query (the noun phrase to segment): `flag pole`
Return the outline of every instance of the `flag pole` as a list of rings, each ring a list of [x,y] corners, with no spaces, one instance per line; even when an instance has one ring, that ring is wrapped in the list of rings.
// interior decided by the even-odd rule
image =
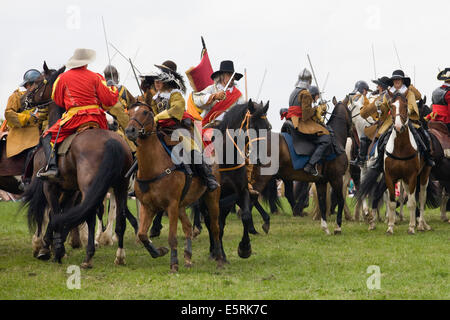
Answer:
[[[247,103],[248,101],[248,94],[247,79],[247,72],[246,68],[244,68],[245,84],[245,99]]]

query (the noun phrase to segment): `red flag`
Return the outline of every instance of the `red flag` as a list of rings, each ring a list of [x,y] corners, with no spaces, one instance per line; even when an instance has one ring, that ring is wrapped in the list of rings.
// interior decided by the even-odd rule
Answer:
[[[194,92],[198,92],[203,90],[207,87],[213,84],[213,80],[211,78],[213,71],[209,58],[209,57],[207,52],[205,48],[203,52],[202,58],[198,66],[193,67],[186,71],[187,78],[189,79],[190,84],[194,91]]]

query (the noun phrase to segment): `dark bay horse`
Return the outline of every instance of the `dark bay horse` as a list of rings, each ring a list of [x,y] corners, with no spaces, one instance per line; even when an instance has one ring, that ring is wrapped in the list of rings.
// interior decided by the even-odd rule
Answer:
[[[388,190],[389,202],[386,206],[388,215],[388,225],[387,234],[391,236],[394,232],[396,201],[395,188],[396,183],[400,181],[403,185],[408,194],[408,201],[407,205],[410,216],[410,221],[408,234],[414,234],[416,225],[416,209],[417,205],[416,196],[416,190],[419,189],[419,209],[420,213],[418,231],[432,230],[424,219],[425,203],[427,199],[427,188],[429,184],[429,177],[432,168],[425,165],[424,159],[418,151],[418,147],[409,127],[408,104],[406,97],[401,94],[393,94],[389,92],[390,98],[390,110],[394,125],[386,146],[385,154],[379,156],[384,156],[384,181]],[[378,189],[382,188],[382,184],[378,183],[380,173],[371,168],[362,181],[360,188],[357,193],[357,198],[361,199],[366,196],[376,194]],[[375,218],[371,216],[369,218],[370,225],[369,230],[375,229]]]
[[[326,162],[321,166],[322,177],[315,177],[305,173],[303,170],[295,170],[292,165],[291,157],[288,146],[283,136],[277,133],[273,133],[270,137],[278,142],[279,146],[278,154],[279,158],[279,169],[277,174],[271,177],[269,176],[264,177],[260,176],[255,188],[259,191],[263,190],[270,179],[275,179],[280,178],[287,181],[315,182],[319,199],[319,204],[321,215],[321,226],[326,234],[330,234],[327,224],[326,217],[326,201],[327,183],[330,183],[338,203],[337,226],[334,232],[336,234],[341,234],[342,218],[342,213],[345,200],[342,193],[343,185],[343,178],[348,166],[348,160],[345,152],[338,154],[335,160]],[[335,107],[328,123],[328,125],[334,132],[337,144],[340,149],[345,150],[346,141],[351,134],[352,123],[350,111],[344,103],[337,102],[335,98],[333,100]],[[275,188],[272,192],[276,192]]]
[[[221,244],[219,240],[219,208],[220,188],[209,193],[199,177],[195,176],[188,182],[189,177],[183,172],[178,170],[158,137],[158,130],[155,124],[153,110],[145,103],[136,103],[129,108],[130,122],[125,131],[128,138],[132,141],[137,142],[137,150],[138,170],[135,185],[135,193],[141,204],[139,215],[140,223],[138,237],[153,258],[161,257],[168,252],[168,248],[156,248],[150,241],[147,234],[155,215],[164,211],[168,213],[169,221],[169,235],[168,240],[171,251],[170,266],[171,272],[178,272],[177,241],[177,222],[180,218],[186,238],[186,244],[184,252],[185,267],[191,267],[192,249],[192,227],[186,212],[186,207],[201,199],[208,210],[208,220],[206,224],[211,233],[217,265],[220,269],[223,263]],[[213,166],[213,172],[219,182],[220,180],[218,166]],[[188,186],[187,191],[184,186]]]
[[[60,262],[65,254],[64,243],[70,230],[86,221],[88,226],[88,244],[86,250],[86,257],[81,266],[85,268],[91,268],[95,249],[94,243],[96,215],[109,189],[113,188],[117,201],[117,215],[116,230],[119,240],[115,263],[124,264],[123,238],[126,226],[126,217],[131,215],[127,207],[127,192],[129,180],[124,177],[131,165],[132,159],[131,151],[125,141],[117,134],[108,130],[96,129],[89,129],[79,133],[74,139],[66,155],[57,157],[60,174],[57,180],[43,181],[36,176],[37,171],[46,165],[45,157],[42,148],[37,151],[33,161],[34,171],[31,183],[26,189],[23,196],[24,205],[28,207],[28,218],[30,226],[37,225],[39,233],[43,221],[46,208],[50,209],[50,219],[38,257],[44,260],[50,259],[50,245],[52,245],[56,262]],[[63,72],[63,67],[49,77],[45,75],[39,79],[37,89],[31,92],[31,100],[35,103],[49,102],[49,127],[61,117],[63,110],[51,100],[51,94],[52,86],[58,75]]]

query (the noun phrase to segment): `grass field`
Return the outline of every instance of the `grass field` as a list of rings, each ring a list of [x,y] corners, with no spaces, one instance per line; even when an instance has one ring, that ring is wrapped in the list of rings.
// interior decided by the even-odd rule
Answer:
[[[368,232],[366,223],[344,222],[342,236],[326,236],[311,218],[295,218],[289,213],[273,216],[269,235],[252,236],[253,255],[247,260],[240,259],[236,253],[242,230],[241,223],[235,215],[230,216],[225,230],[224,245],[230,262],[223,270],[217,270],[215,262],[208,260],[208,240],[206,228],[193,244],[193,268],[187,270],[182,264],[182,251],[184,240],[179,226],[179,249],[180,269],[178,274],[169,274],[169,256],[154,260],[141,245],[136,243],[131,228],[128,224],[126,236],[126,266],[117,266],[113,264],[117,247],[102,247],[97,250],[94,259],[94,269],[81,271],[81,290],[69,290],[65,284],[69,276],[66,272],[69,265],[79,265],[84,257],[84,250],[66,247],[68,255],[62,265],[36,260],[31,253],[31,236],[28,230],[24,213],[17,214],[18,204],[1,202],[0,207],[0,299],[214,299],[266,299],[287,300],[310,299],[450,299],[449,277],[450,269],[450,224],[441,222],[437,210],[427,212],[426,219],[434,231],[407,236],[408,221],[395,228],[395,235],[391,237],[385,235],[386,225],[378,223],[376,231]],[[368,266],[379,266],[381,273],[380,290],[369,290],[366,283],[371,274],[367,273]],[[164,218],[162,236],[153,242],[158,246],[167,246],[168,220]],[[255,227],[261,232],[261,218],[254,213]],[[335,225],[334,218],[329,225],[331,230]],[[130,203],[130,209],[135,209],[135,205]]]

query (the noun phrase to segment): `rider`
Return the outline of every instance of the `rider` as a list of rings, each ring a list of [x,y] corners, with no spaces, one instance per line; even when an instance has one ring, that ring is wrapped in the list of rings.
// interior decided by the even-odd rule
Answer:
[[[7,104],[5,112],[5,117],[9,130],[6,145],[6,154],[8,158],[19,154],[25,150],[35,147],[38,143],[42,128],[42,124],[47,118],[47,113],[43,112],[39,112],[31,106],[26,105],[24,98],[24,94],[32,91],[34,82],[41,76],[41,72],[35,69],[30,69],[24,74],[23,81],[19,86],[24,87],[27,91],[22,91],[19,89],[15,90],[9,98]]]
[[[427,166],[434,166],[434,162],[432,159],[430,152],[431,139],[427,131],[421,126],[420,119],[420,115],[417,103],[418,100],[421,100],[421,94],[411,83],[411,79],[405,75],[405,73],[401,70],[397,70],[393,72],[389,85],[392,87],[388,90],[393,94],[399,93],[406,96],[408,104],[408,115],[410,122],[409,128],[415,139],[418,144],[419,151],[423,154]]]
[[[431,121],[439,121],[445,123],[449,132],[450,132],[450,68],[446,68],[446,69],[438,74],[438,80],[446,82],[442,86],[438,88],[433,92],[432,99],[433,100],[432,113],[425,118]]]
[[[155,65],[161,71],[154,80],[154,87],[157,93],[152,97],[151,106],[155,114],[154,120],[163,131],[170,132],[180,127],[181,121],[192,118],[185,110],[185,101],[183,94],[186,90],[183,78],[177,71],[177,65],[172,61],[168,60],[161,65]],[[202,154],[196,154],[200,151],[194,146],[191,150],[191,156],[194,160],[193,165],[196,171],[204,181],[209,191],[213,191],[219,187],[215,177],[212,173],[211,167],[205,162]],[[195,160],[200,158],[202,163],[198,164]]]
[[[313,98],[309,90],[311,88],[312,74],[305,68],[299,75],[297,84],[289,99],[290,108],[285,118],[291,120],[295,128],[301,133],[305,135],[316,145],[316,149],[304,169],[305,172],[314,176],[318,176],[319,174],[316,168],[316,164],[322,160],[325,151],[332,144],[330,133],[323,123],[319,120],[314,120],[316,114],[322,112],[322,107],[313,107]],[[319,94],[315,94],[315,98],[318,99]]]
[[[87,69],[87,65],[93,62],[96,56],[96,51],[89,49],[76,49],[73,56],[69,60],[65,66],[69,70],[58,77],[53,86],[52,97],[56,104],[66,109],[61,119],[45,132],[42,139],[42,143],[47,162],[48,164],[44,171],[39,173],[40,177],[51,179],[57,177],[58,173],[57,161],[55,149],[56,144],[61,143],[64,139],[73,134],[82,126],[92,125],[97,126],[102,129],[108,129],[106,118],[104,110],[108,110],[118,102],[118,89],[113,85],[109,87],[102,75],[93,72]]]
[[[134,153],[136,150],[136,146],[130,141],[126,137],[124,133],[125,129],[128,125],[129,117],[127,113],[128,107],[135,103],[136,100],[124,85],[119,85],[119,74],[116,68],[111,65],[105,67],[103,73],[105,78],[108,86],[113,86],[117,87],[119,94],[118,101],[113,107],[108,110],[108,113],[114,117],[117,121],[119,128],[118,133],[124,138],[131,149]]]
[[[359,153],[357,159],[351,162],[352,165],[356,165],[362,167],[365,163],[367,159],[368,150],[371,143],[371,139],[366,135],[366,129],[360,138],[360,144]],[[367,82],[361,80],[356,83],[354,90],[350,95],[362,95],[364,100],[361,110],[367,107],[370,103],[366,95],[371,91]],[[366,119],[369,117],[364,117],[362,118]]]

